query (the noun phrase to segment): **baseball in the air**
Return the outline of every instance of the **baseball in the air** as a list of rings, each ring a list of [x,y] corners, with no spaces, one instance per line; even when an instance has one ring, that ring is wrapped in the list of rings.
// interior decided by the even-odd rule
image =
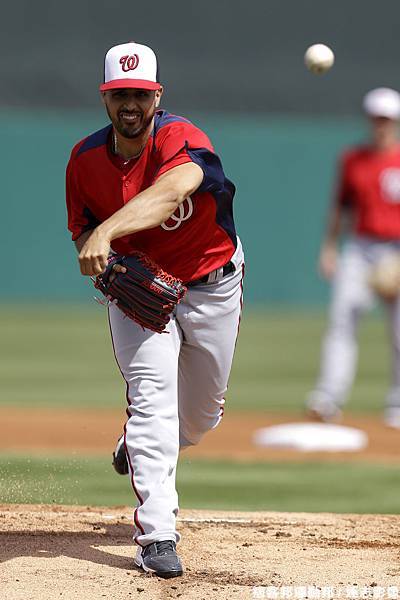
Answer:
[[[323,44],[314,44],[307,49],[304,56],[304,61],[306,66],[308,70],[315,74],[322,74],[326,72],[333,66],[335,58],[332,50],[327,46]]]

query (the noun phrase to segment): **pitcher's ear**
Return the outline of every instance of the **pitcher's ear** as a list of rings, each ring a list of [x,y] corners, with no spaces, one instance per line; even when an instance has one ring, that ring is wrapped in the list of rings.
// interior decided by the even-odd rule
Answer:
[[[164,90],[165,89],[161,86],[159,90],[156,90],[155,95],[155,104],[156,108],[158,108],[160,104],[162,95]]]

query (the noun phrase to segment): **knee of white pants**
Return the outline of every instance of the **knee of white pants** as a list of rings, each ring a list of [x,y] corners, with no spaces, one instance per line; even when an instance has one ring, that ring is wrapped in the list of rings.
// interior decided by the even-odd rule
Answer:
[[[192,441],[186,438],[180,430],[179,437],[179,444],[180,450],[182,450],[189,447],[197,444],[199,440],[195,442]]]
[[[205,433],[217,427],[221,422],[223,414],[223,406],[218,406],[218,413],[213,415],[203,415],[196,421],[187,422],[184,418],[181,418],[179,424],[179,438],[180,448],[182,448],[198,444]]]
[[[180,449],[186,448],[192,446],[197,445],[206,432],[207,431],[199,432],[194,432],[192,431],[183,433],[181,430],[179,433],[179,445]]]

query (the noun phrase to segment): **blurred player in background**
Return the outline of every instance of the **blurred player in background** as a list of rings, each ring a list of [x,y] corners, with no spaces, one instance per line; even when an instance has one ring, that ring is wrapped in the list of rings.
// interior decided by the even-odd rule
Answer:
[[[337,192],[329,212],[326,230],[319,257],[319,269],[322,276],[333,283],[328,330],[323,345],[319,378],[307,401],[307,408],[309,415],[323,421],[338,420],[355,376],[358,350],[356,337],[359,317],[374,304],[374,294],[369,284],[369,276],[372,268],[387,255],[400,250],[400,146],[398,132],[400,113],[400,93],[388,88],[378,88],[367,93],[363,102],[363,108],[370,125],[370,143],[347,150],[341,157]],[[384,418],[386,425],[400,429],[400,301],[396,298],[385,304],[390,325],[392,358],[392,381],[386,400]],[[349,236],[340,255],[338,248],[339,237],[344,227]]]

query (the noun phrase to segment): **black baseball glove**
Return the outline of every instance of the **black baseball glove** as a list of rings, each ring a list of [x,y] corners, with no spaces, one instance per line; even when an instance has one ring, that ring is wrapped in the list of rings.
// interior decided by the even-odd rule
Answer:
[[[115,303],[125,315],[139,324],[143,327],[159,333],[164,331],[174,308],[181,300],[186,292],[186,288],[180,280],[167,273],[157,264],[144,254],[138,252],[128,256],[115,255],[110,257],[108,266],[102,274],[93,279],[95,287],[101,291],[110,303]],[[125,268],[126,272],[114,271],[114,265],[120,265]]]

